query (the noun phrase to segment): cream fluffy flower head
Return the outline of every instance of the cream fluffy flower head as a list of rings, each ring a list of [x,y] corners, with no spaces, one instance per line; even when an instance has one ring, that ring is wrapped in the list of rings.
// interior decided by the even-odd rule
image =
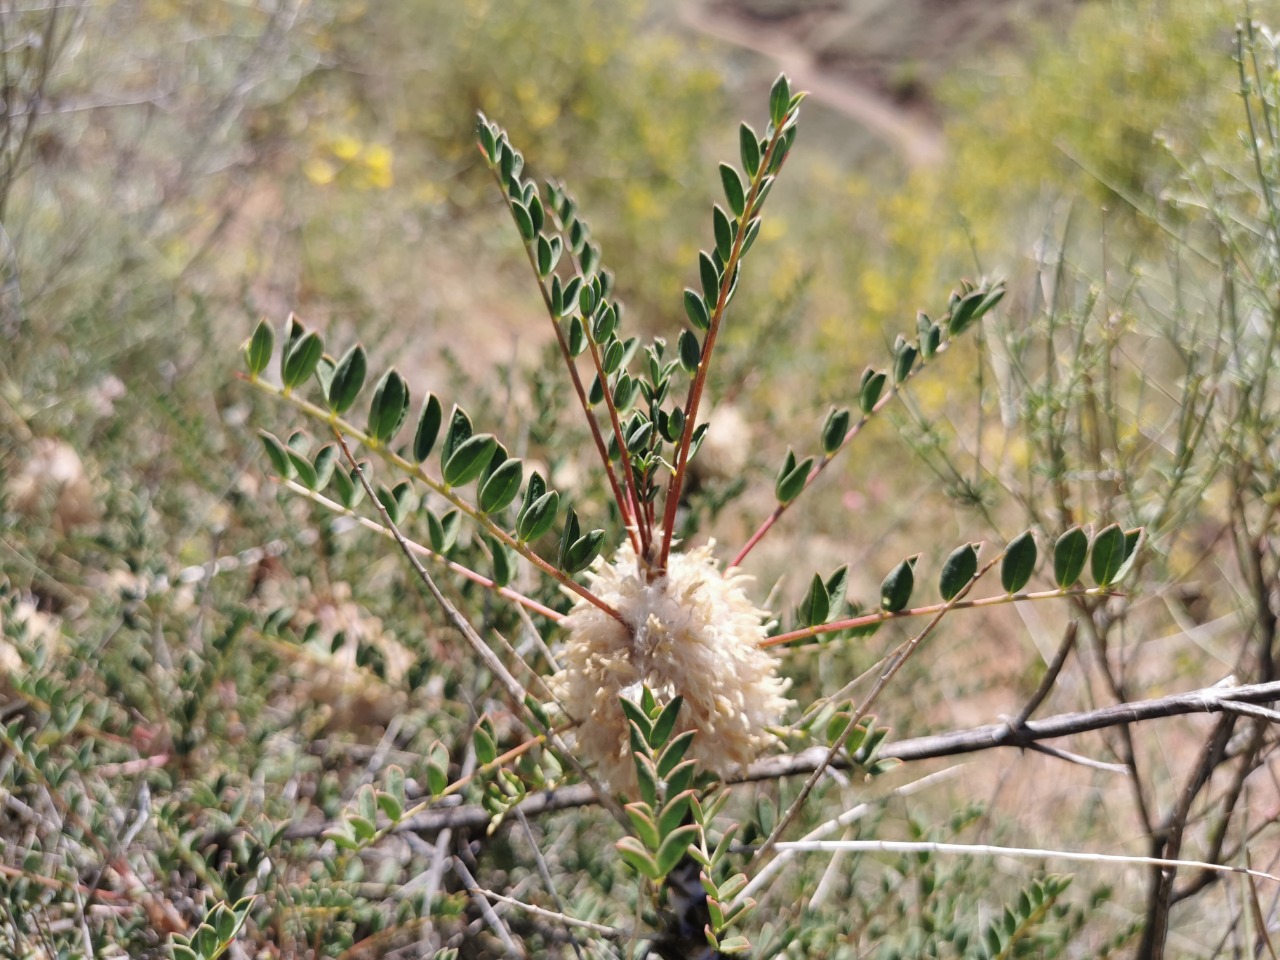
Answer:
[[[599,763],[600,773],[614,789],[626,791],[636,783],[625,716],[617,700],[626,691],[631,696],[645,682],[663,702],[678,694],[684,699],[677,729],[697,731],[689,755],[721,776],[750,763],[772,739],[765,727],[777,723],[790,702],[783,696],[790,682],[776,675],[776,659],[757,644],[765,637],[766,612],[755,607],[741,588],[747,577],[721,569],[709,545],[685,554],[671,554],[666,576],[648,584],[630,545],[623,545],[611,564],[599,560],[590,576],[593,593],[622,614],[630,629],[586,600],[580,600],[563,623],[569,632],[561,658],[562,668],[551,680],[552,690],[570,716],[581,723],[575,734],[584,756]]]

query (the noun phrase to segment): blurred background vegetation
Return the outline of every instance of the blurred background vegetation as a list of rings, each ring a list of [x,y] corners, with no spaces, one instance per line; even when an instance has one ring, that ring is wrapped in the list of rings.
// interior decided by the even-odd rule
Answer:
[[[1231,669],[1220,626],[1251,597],[1213,512],[1231,495],[1207,463],[1186,467],[1151,449],[1190,392],[1178,356],[1215,317],[1217,268],[1180,269],[1206,236],[1197,218],[1251,174],[1238,143],[1243,115],[1233,48],[1242,5],[1224,0],[1083,0],[1079,3],[755,0],[695,6],[669,0],[378,0],[62,1],[0,4],[3,128],[0,139],[0,554],[3,794],[12,801],[0,845],[0,952],[21,957],[167,955],[167,933],[190,932],[214,902],[264,892],[239,956],[424,956],[448,942],[472,956],[502,955],[453,883],[409,883],[418,848],[334,861],[313,838],[281,839],[274,830],[310,808],[331,816],[391,758],[420,780],[420,759],[440,740],[459,765],[477,717],[493,712],[503,747],[520,742],[522,730],[380,540],[336,525],[268,485],[254,428],[277,417],[234,380],[238,346],[262,315],[281,322],[292,309],[340,345],[359,337],[417,387],[461,398],[547,463],[559,486],[599,494],[574,467],[582,431],[563,411],[540,304],[504,209],[471,143],[476,109],[504,124],[539,175],[564,178],[602,244],[635,331],[673,338],[699,246],[707,245],[718,160],[735,155],[736,120],[755,117],[780,64],[815,91],[712,378],[724,429],[696,503],[697,532],[737,547],[771,505],[772,476],[788,445],[815,436],[830,403],[850,402],[860,373],[965,275],[1005,274],[1014,292],[1006,317],[919,378],[896,421],[879,421],[748,564],[759,591],[794,604],[812,572],[852,564],[851,594],[873,599],[883,574],[908,552],[936,563],[956,543],[1057,524],[1036,511],[1047,455],[1017,358],[1059,343],[1043,326],[1060,296],[1085,341],[1115,345],[1127,369],[1112,450],[1140,478],[1204,471],[1190,491],[1137,493],[1121,508],[1078,472],[1077,519],[1147,524],[1155,547],[1135,633],[1193,637],[1132,662],[1128,692],[1150,695],[1211,684]],[[960,956],[1037,875],[1034,867],[883,857],[836,875],[807,862],[781,879],[756,918],[760,956]],[[869,787],[879,806],[863,832],[1148,852],[1124,784],[1038,756],[980,757],[942,784],[906,797],[894,792],[925,768]],[[883,711],[896,737],[997,720],[1029,695],[1070,611],[953,620]],[[631,928],[638,908],[604,817],[571,811],[485,844],[480,860],[493,885],[537,899],[531,844],[549,850],[567,914]],[[1033,956],[1129,954],[1141,939],[1145,873],[1088,867],[1017,948]],[[1234,888],[1174,916],[1174,955],[1205,956],[1253,922]],[[854,643],[789,657],[783,668],[806,705],[869,666],[879,653]],[[1153,805],[1167,801],[1195,725],[1140,746]],[[763,830],[793,793],[778,782],[742,791],[737,816]],[[483,627],[519,635],[515,614],[464,591]],[[1082,667],[1054,709],[1103,701]],[[1242,806],[1259,824],[1277,816],[1272,780]],[[530,925],[534,952],[567,949],[556,925]],[[858,785],[828,787],[831,805],[862,796]],[[1251,16],[1277,23],[1277,4],[1257,2]],[[86,925],[76,906],[101,893]],[[1266,299],[1270,267],[1251,276]],[[823,891],[811,909],[794,893]]]

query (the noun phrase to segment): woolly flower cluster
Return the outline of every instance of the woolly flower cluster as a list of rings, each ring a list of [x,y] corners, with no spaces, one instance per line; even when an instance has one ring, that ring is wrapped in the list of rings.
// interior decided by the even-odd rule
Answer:
[[[746,578],[733,571],[722,572],[709,545],[686,554],[671,554],[666,575],[649,584],[630,545],[624,545],[610,565],[599,560],[591,576],[593,593],[623,615],[625,625],[583,599],[572,609],[564,624],[568,631],[560,672],[551,679],[552,690],[569,715],[580,722],[575,736],[585,757],[598,762],[600,773],[614,789],[626,792],[636,784],[626,718],[618,702],[621,695],[637,699],[641,684],[647,684],[661,700],[683,696],[678,729],[697,731],[689,753],[705,767],[725,776],[753,760],[771,739],[765,727],[777,723],[790,702],[783,696],[790,682],[776,676],[776,660],[757,645],[765,636],[766,613],[753,605],[741,587]]]

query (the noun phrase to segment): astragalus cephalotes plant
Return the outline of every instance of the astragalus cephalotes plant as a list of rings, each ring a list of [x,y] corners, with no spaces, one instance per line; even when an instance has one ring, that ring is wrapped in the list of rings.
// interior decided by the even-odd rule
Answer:
[[[339,845],[358,852],[459,791],[484,783],[482,799],[496,824],[535,792],[583,781],[626,831],[615,847],[645,883],[646,940],[663,956],[743,952],[749,941],[735,931],[754,901],[738,895],[764,864],[827,767],[856,765],[870,775],[888,766],[875,755],[885,733],[868,713],[882,691],[945,614],[958,608],[1109,592],[1133,556],[1139,533],[1110,526],[1090,535],[1075,527],[1053,544],[1053,589],[1027,592],[1039,551],[1030,531],[983,557],[978,542],[959,545],[939,571],[937,602],[911,607],[918,557],[905,558],[887,575],[872,613],[847,600],[848,567],[813,578],[794,612],[766,609],[756,585],[738,570],[748,555],[871,419],[913,378],[1000,303],[1001,283],[962,283],[934,318],[921,313],[910,333],[898,336],[884,369],[867,368],[848,407],[829,411],[812,454],[789,450],[776,476],[774,507],[746,542],[728,552],[715,543],[682,542],[681,521],[690,466],[705,438],[708,372],[774,186],[795,144],[802,100],[783,75],[773,85],[763,132],[741,125],[739,164],[720,164],[724,203],[712,207],[712,244],[698,255],[696,284],[681,295],[687,324],[668,340],[627,337],[612,277],[570,192],[556,180],[540,185],[527,176],[524,158],[498,126],[480,115],[476,143],[528,257],[574,402],[581,410],[610,506],[599,527],[584,526],[575,507],[494,435],[478,429],[467,411],[428,392],[409,431],[410,390],[402,374],[390,368],[375,383],[363,427],[348,417],[367,380],[369,358],[358,343],[336,358],[326,354],[321,334],[290,316],[282,335],[275,379],[276,335],[265,320],[245,345],[248,384],[281,400],[310,421],[316,440],[299,431],[283,442],[264,430],[262,442],[282,486],[394,538],[534,737],[503,752],[491,717],[481,717],[474,727],[475,771],[464,775],[443,745],[428,757],[430,798],[412,809],[388,800],[380,820],[372,795],[329,834]],[[879,679],[865,692],[803,705],[790,702],[782,654],[792,645],[866,635],[886,620],[925,617],[925,628],[886,653]],[[732,784],[778,744],[783,733],[818,745],[803,790],[776,822],[758,827],[763,841],[743,851],[733,848],[734,830],[717,819]],[[439,573],[492,590],[547,628],[556,667],[536,670],[507,646],[493,647],[435,585]],[[533,748],[549,747],[560,773],[530,776],[515,763]],[[560,597],[537,599],[527,587],[530,571],[559,585]],[[970,597],[976,582],[998,566],[1001,589],[983,598]],[[461,517],[476,531],[465,552],[458,534]],[[1079,583],[1090,548],[1095,587]],[[374,489],[374,464],[397,479]]]

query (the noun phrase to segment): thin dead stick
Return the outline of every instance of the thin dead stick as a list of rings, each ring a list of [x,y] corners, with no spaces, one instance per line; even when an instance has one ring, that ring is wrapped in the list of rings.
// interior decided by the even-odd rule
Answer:
[[[1016,733],[1005,723],[885,743],[876,751],[875,758],[915,762],[1002,748],[1027,748],[1031,743],[1089,732],[1119,725],[1199,713],[1221,713],[1231,705],[1280,701],[1280,680],[1269,683],[1229,688],[1208,688],[1148,700],[1112,705],[1092,711],[1067,713],[1028,723],[1024,729]],[[728,778],[728,784],[766,781],[809,774],[823,764],[829,748],[818,745],[800,752],[765,758],[749,765],[741,775]],[[445,828],[475,828],[489,823],[492,815],[479,805],[429,810],[401,822],[395,830],[432,835]],[[595,792],[586,784],[577,784],[530,793],[519,806],[530,817],[596,803]],[[331,826],[327,821],[293,824],[285,835],[289,840],[318,836]],[[827,765],[838,770],[852,766],[847,758],[838,756]],[[204,844],[226,837],[226,833],[206,836]]]
[[[477,882],[460,858],[455,856],[452,862],[452,867],[466,886],[485,921],[504,944],[508,956],[525,957],[525,951],[517,946],[505,924],[489,903],[484,891],[479,887]]]
[[[532,915],[573,927],[578,927],[614,940],[622,939],[630,935],[626,931],[556,912],[506,896],[484,888],[473,886],[468,888],[469,893],[482,896],[491,900],[509,905]]]
[[[498,679],[513,701],[513,705],[524,714],[594,792],[601,803],[626,830],[630,830],[629,820],[615,798],[606,792],[568,749],[556,732],[543,724],[526,703],[528,693],[519,682],[461,614],[444,595],[410,548],[407,541],[375,493],[363,469],[352,453],[341,431],[335,427],[334,434],[344,454],[371,500],[376,505],[383,520],[416,573],[456,630],[461,634],[494,677]]]
[[[558,912],[555,916],[565,924],[566,932],[574,951],[576,957],[582,960],[583,956],[581,946],[573,932],[573,919],[565,914],[563,902],[560,897],[543,855],[537,839],[528,820],[523,811],[516,807],[515,812],[520,822],[534,855],[535,863],[540,877]]]
[[[1228,701],[1223,704],[1223,710],[1267,721],[1273,723],[1280,723],[1280,712],[1256,705]]]
[[[909,796],[936,784],[953,778],[961,772],[967,764],[961,763],[927,775],[917,780],[900,786],[881,797],[860,803],[842,813],[837,817],[820,825],[801,839],[805,841],[819,840],[837,830],[846,828],[891,799]],[[763,887],[768,880],[781,870],[794,858],[794,853],[781,853],[761,869],[729,904],[726,912],[730,912]]]
[[[874,852],[915,854],[920,853],[944,853],[977,856],[1005,856],[1023,859],[1059,859],[1078,862],[1119,863],[1167,868],[1190,868],[1215,872],[1237,874],[1280,884],[1280,876],[1245,867],[1190,860],[1154,858],[1149,857],[974,844],[976,845],[921,841],[849,840],[802,840],[776,843],[778,851],[815,852]]]

